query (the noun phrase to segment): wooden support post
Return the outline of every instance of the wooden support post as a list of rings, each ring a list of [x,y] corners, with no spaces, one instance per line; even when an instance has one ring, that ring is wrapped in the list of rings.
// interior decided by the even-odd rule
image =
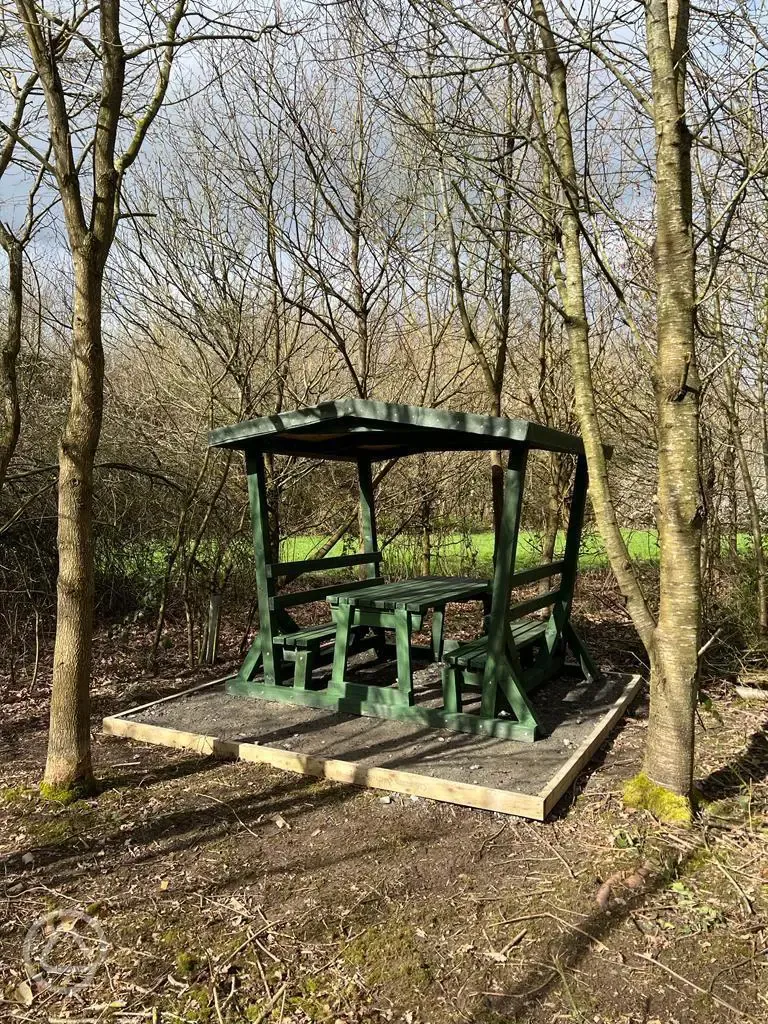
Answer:
[[[445,609],[441,607],[433,609],[432,616],[431,632],[432,652],[433,660],[437,663],[442,661],[444,650],[444,631]]]
[[[565,631],[569,622],[578,570],[579,555],[588,485],[588,473],[586,456],[578,456],[568,525],[567,529],[562,571],[558,597],[554,603],[547,626],[546,637],[546,645],[551,656],[557,656],[563,645],[565,638]]]
[[[378,552],[374,492],[372,476],[372,464],[369,458],[359,458],[357,462],[360,499],[360,529],[363,551],[370,554]],[[365,571],[368,578],[376,578],[378,571],[376,564],[368,563],[365,567]]]
[[[275,614],[271,607],[274,596],[274,581],[267,573],[267,565],[271,563],[264,460],[261,452],[246,452],[246,466],[253,538],[259,619],[259,633],[254,645],[254,651],[257,644],[264,675],[264,684],[273,685],[280,681],[281,658],[273,642],[273,618]],[[248,678],[252,678],[256,667],[252,658],[247,658],[238,678],[244,679],[243,673],[248,665]]]
[[[336,634],[331,679],[328,689],[340,696],[345,692],[345,680],[347,668],[347,659],[350,635],[352,630],[352,622],[353,610],[349,605],[341,604],[331,609],[333,619],[336,625]]]
[[[307,689],[310,683],[311,675],[314,659],[314,652],[310,649],[296,650],[294,665],[294,689]]]
[[[519,535],[527,457],[527,449],[520,451],[510,451],[506,473],[503,508],[495,560],[491,607],[488,625],[488,646],[484,672],[480,713],[483,718],[495,718],[499,688],[505,694],[516,712],[528,725],[530,720],[535,728],[535,719],[520,684],[518,658],[514,658],[516,665],[514,674],[511,658],[516,652],[510,649],[514,642],[509,628],[511,581],[514,572],[517,546]]]
[[[459,714],[462,710],[462,683],[463,669],[455,666],[445,664],[442,669],[441,680],[445,714]]]
[[[396,649],[397,675],[398,690],[410,707],[414,704],[412,677],[411,640],[411,632],[412,626],[411,615],[406,609],[397,609],[394,613]]]
[[[379,554],[375,505],[375,498],[371,459],[366,457],[359,457],[357,461],[360,509],[359,513],[360,523],[360,529],[363,552],[367,554]],[[378,658],[382,659],[385,655],[385,634],[383,629],[374,628],[373,632],[376,638],[375,649]],[[380,571],[381,563],[370,562],[366,564],[365,571],[361,573],[361,578],[375,579]]]

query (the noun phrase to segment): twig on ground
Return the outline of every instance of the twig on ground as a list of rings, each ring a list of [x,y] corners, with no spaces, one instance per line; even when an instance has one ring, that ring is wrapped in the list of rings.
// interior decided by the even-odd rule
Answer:
[[[634,955],[660,968],[674,978],[701,993],[707,996],[720,1005],[742,1018],[746,1020],[754,1021],[755,1019],[749,1014],[689,979],[675,971],[671,968],[647,954],[635,952]]]
[[[260,838],[257,833],[256,833],[245,824],[231,805],[207,793],[197,793],[196,795],[213,801],[227,808],[233,815],[239,824],[250,834],[255,838]]]
[[[284,982],[269,999],[267,1003],[256,1017],[252,1020],[251,1024],[261,1024],[277,1001],[286,991],[288,983]]]
[[[565,920],[550,912],[541,912],[522,916],[496,922],[495,926],[499,927],[503,925],[518,923],[538,919],[551,919],[563,926],[577,932],[586,937],[596,944],[599,948],[608,953],[613,952],[600,939],[583,929]]]

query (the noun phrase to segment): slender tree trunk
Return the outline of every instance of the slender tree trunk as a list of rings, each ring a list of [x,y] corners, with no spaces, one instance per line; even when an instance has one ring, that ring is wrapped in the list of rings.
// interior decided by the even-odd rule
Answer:
[[[762,636],[768,635],[768,574],[765,553],[763,549],[760,512],[749,463],[743,440],[743,436],[736,415],[735,409],[732,405],[729,409],[729,415],[733,414],[733,437],[749,514],[756,576],[758,623],[758,633]]]
[[[432,507],[429,495],[422,496],[420,512],[421,540],[421,552],[422,574],[426,576],[430,575],[432,566],[432,538],[431,534],[432,520]]]
[[[23,298],[23,252],[21,244],[6,235],[5,231],[1,228],[2,234],[2,244],[8,259],[8,303],[7,326],[0,353],[0,491],[3,485],[8,466],[15,450],[20,431],[21,419],[17,383],[17,361],[21,345]]]
[[[690,134],[685,121],[685,63],[688,33],[688,6],[686,0],[650,0],[646,7],[646,33],[652,85],[656,148],[656,231],[655,264],[657,291],[657,354],[654,378],[658,432],[658,513],[660,556],[660,598],[656,639],[656,657],[652,660],[651,699],[645,771],[652,781],[677,794],[689,796],[693,783],[694,729],[701,605],[700,551],[702,512],[699,479],[699,386],[694,333],[695,290],[691,192]]]
[[[561,242],[563,253],[564,273],[555,252],[551,263],[564,313],[574,385],[575,405],[589,467],[591,502],[611,566],[625,600],[627,609],[647,651],[653,652],[655,623],[648,607],[640,582],[634,572],[616,516],[611,494],[593,383],[580,240],[577,175],[569,113],[566,68],[559,54],[543,0],[533,0],[532,10],[540,31],[552,104],[556,150],[564,192],[561,214]],[[545,134],[546,127],[538,84],[534,78],[534,108],[540,131]],[[548,178],[547,157],[543,157],[545,179]]]
[[[74,255],[74,303],[72,345],[73,349],[70,404],[59,448],[58,543],[57,625],[54,658],[48,751],[44,780],[46,787],[88,788],[93,782],[90,752],[90,716],[89,687],[91,671],[94,598],[93,468],[102,422],[104,361],[101,333],[101,307],[103,264],[92,252],[92,244]]]
[[[701,497],[705,511],[700,550],[700,572],[702,584],[701,591],[702,608],[701,615],[702,621],[708,621],[711,602],[708,595],[714,595],[714,570],[719,561],[718,554],[719,537],[716,493],[717,487],[717,476],[712,441],[712,432],[708,422],[702,417],[700,426]]]
[[[727,545],[729,559],[734,563],[738,556],[738,502],[736,470],[735,444],[732,431],[729,425],[728,442],[724,458],[724,465],[725,485],[728,501]]]
[[[562,517],[562,506],[564,498],[564,492],[567,488],[566,460],[558,453],[553,452],[548,455],[549,469],[547,488],[547,498],[544,516],[544,528],[542,534],[542,545],[541,564],[550,564],[554,559],[558,534]],[[548,592],[551,588],[553,578],[549,577],[539,581],[539,592],[543,594]]]
[[[766,495],[768,496],[768,396],[766,392],[768,388],[768,382],[766,378],[766,362],[768,358],[768,337],[765,332],[761,339],[758,354],[758,372],[757,377],[758,391],[758,411],[760,423],[761,445],[762,449],[763,481]]]
[[[688,799],[692,788],[695,701],[700,609],[700,574],[699,551],[701,524],[698,484],[698,383],[694,343],[694,261],[691,225],[690,137],[684,121],[684,56],[687,45],[687,5],[650,0],[646,7],[647,39],[652,82],[657,166],[657,359],[655,385],[659,441],[658,515],[661,553],[659,619],[655,623],[628,555],[612,502],[593,385],[580,244],[579,189],[570,122],[565,64],[560,57],[543,0],[533,0],[532,9],[541,34],[553,107],[554,130],[563,192],[562,229],[564,275],[556,259],[553,266],[568,333],[577,412],[589,465],[592,502],[600,532],[632,620],[649,655],[651,670],[651,711],[646,753],[646,774],[652,783]],[[541,109],[536,116],[544,131]]]

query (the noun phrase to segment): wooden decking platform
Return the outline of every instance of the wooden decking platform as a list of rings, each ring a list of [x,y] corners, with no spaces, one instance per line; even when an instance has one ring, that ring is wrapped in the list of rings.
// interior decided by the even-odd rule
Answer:
[[[225,693],[223,680],[214,681],[104,719],[103,728],[106,734],[227,758],[266,764],[291,772],[362,786],[543,820],[604,743],[643,684],[640,675],[609,674],[601,683],[562,678],[534,695],[546,733],[543,739],[530,743],[430,729],[406,722],[365,718],[322,709],[256,700]]]

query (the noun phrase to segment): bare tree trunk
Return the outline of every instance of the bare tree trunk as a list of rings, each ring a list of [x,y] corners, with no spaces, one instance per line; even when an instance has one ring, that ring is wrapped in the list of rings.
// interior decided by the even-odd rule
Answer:
[[[610,563],[625,600],[628,611],[644,645],[649,652],[653,650],[655,625],[639,581],[634,572],[616,516],[611,494],[593,383],[580,242],[577,176],[568,100],[566,69],[557,48],[543,0],[533,0],[532,10],[540,32],[547,69],[547,78],[552,100],[555,139],[561,179],[565,193],[561,214],[561,242],[563,250],[564,272],[555,254],[553,258],[553,271],[564,311],[574,385],[576,409],[589,466],[591,501]],[[534,78],[534,107],[542,134],[546,131],[538,80]],[[545,179],[548,179],[547,157],[543,157]]]
[[[768,496],[768,397],[765,392],[768,388],[768,381],[766,381],[766,363],[768,359],[768,330],[764,329],[759,348],[758,355],[757,391],[758,395],[758,412],[760,424],[763,470],[763,481],[766,494]]]
[[[673,813],[690,814],[694,744],[694,716],[700,609],[700,574],[699,551],[701,524],[698,483],[698,383],[694,343],[694,261],[691,224],[690,136],[684,121],[685,54],[687,45],[687,5],[650,0],[646,8],[647,37],[653,92],[657,174],[657,359],[655,385],[659,441],[658,515],[661,553],[659,623],[654,621],[620,532],[611,496],[593,385],[580,244],[579,189],[569,112],[566,71],[542,0],[533,0],[532,9],[542,40],[551,95],[560,180],[563,188],[562,235],[565,274],[555,259],[553,267],[568,331],[577,412],[589,465],[592,502],[601,535],[632,620],[649,655],[651,670],[651,712],[646,752],[645,782],[683,798],[682,807],[674,805]],[[537,115],[543,133],[545,127],[540,105]],[[639,798],[656,801],[651,791]]]
[[[421,502],[420,512],[421,540],[421,552],[422,574],[426,576],[430,575],[432,566],[432,538],[431,534],[432,514],[432,507],[429,495],[423,495]]]
[[[88,789],[93,782],[90,752],[89,682],[91,673],[94,600],[93,468],[102,423],[104,361],[101,333],[101,305],[103,264],[88,245],[74,256],[74,302],[72,344],[73,350],[70,405],[59,449],[58,542],[57,624],[55,645],[48,750],[44,781],[46,788]]]
[[[659,444],[658,507],[660,558],[660,598],[656,639],[656,657],[652,659],[651,702],[645,769],[650,780],[679,795],[690,796],[693,780],[694,728],[700,624],[700,550],[702,511],[699,484],[699,386],[694,333],[695,289],[691,191],[690,134],[685,121],[685,69],[689,16],[687,0],[650,0],[646,7],[646,33],[652,84],[654,122],[656,131],[656,213],[657,353],[654,380]]]
[[[729,508],[728,507],[727,541],[729,559],[733,562],[738,556],[738,502],[736,470],[735,443],[731,429],[729,426],[728,443],[724,459],[725,486],[727,491]]]
[[[700,425],[701,490],[703,506],[705,511],[700,551],[700,572],[702,584],[701,593],[702,606],[701,617],[703,622],[708,621],[711,604],[710,595],[715,596],[714,579],[716,567],[719,563],[720,538],[718,517],[719,503],[717,499],[717,473],[712,441],[712,431],[709,423],[702,417]]]
[[[757,581],[758,633],[762,636],[768,635],[768,574],[765,555],[762,544],[760,512],[748,459],[740,429],[733,432],[740,470],[749,512],[753,546],[753,552]]]
[[[20,431],[21,419],[18,393],[16,364],[20,350],[23,302],[23,251],[21,245],[0,226],[0,241],[8,259],[8,303],[7,326],[0,353],[0,491],[3,485],[6,473],[17,443]]]
[[[568,477],[565,460],[559,453],[551,452],[548,457],[549,467],[547,490],[547,498],[544,517],[544,528],[542,534],[542,545],[541,564],[550,564],[554,559],[558,534],[562,517],[563,494],[567,489],[567,483]],[[543,594],[548,592],[551,588],[552,581],[550,577],[542,579],[539,583],[539,592]]]

